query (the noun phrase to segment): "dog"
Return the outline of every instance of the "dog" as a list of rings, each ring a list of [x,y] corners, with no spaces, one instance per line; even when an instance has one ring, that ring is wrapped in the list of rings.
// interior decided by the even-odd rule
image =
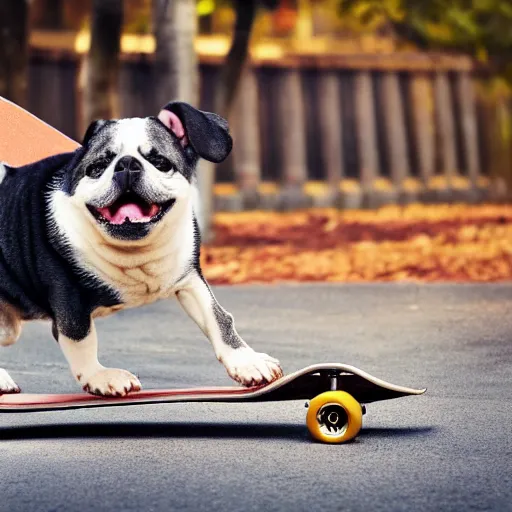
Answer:
[[[127,308],[132,308],[174,296],[211,342],[217,359],[224,365],[230,377],[244,386],[267,384],[283,375],[279,360],[250,348],[236,331],[233,316],[218,303],[201,271],[200,262],[200,235],[196,213],[196,167],[200,158],[216,163],[223,161],[233,148],[227,121],[213,113],[201,111],[186,103],[170,102],[154,117],[95,121],[87,129],[82,146],[73,152],[56,155],[23,167],[13,168],[0,163],[0,345],[7,346],[18,341],[23,321],[46,319],[52,321],[52,331],[77,382],[89,393],[104,396],[122,396],[142,388],[138,378],[127,370],[103,367],[98,360],[98,342],[94,319]],[[20,392],[19,388],[5,369],[0,369],[0,394]]]

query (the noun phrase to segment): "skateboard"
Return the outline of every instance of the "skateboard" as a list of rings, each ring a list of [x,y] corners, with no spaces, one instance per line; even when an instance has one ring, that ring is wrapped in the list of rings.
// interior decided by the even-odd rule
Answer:
[[[41,159],[61,153],[70,152],[78,148],[79,144],[21,107],[1,97],[0,98],[0,161],[14,167],[27,165]]]
[[[85,394],[22,394],[0,396],[0,413],[13,413],[63,410],[163,403],[190,402],[264,402],[302,400],[309,400],[306,418],[307,427],[313,439],[327,443],[342,443],[355,438],[362,427],[362,417],[366,410],[365,404],[412,395],[422,395],[427,389],[414,389],[395,385],[377,378],[353,366],[334,363],[312,365],[287,375],[265,386],[247,388],[237,387],[208,387],[161,390],[144,390],[132,393],[124,397],[102,397]]]

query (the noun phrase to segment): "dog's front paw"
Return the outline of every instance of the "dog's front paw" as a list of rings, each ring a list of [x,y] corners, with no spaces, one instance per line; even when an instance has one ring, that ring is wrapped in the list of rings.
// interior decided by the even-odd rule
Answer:
[[[281,377],[283,374],[280,364],[278,360],[264,353],[258,353],[250,348],[242,348],[232,350],[227,354],[220,358],[231,378],[245,386],[254,386],[269,383]]]
[[[108,396],[124,396],[133,391],[138,391],[142,388],[139,379],[128,371],[120,369],[104,368],[87,379],[83,386],[84,391],[88,392],[95,395]],[[78,378],[82,382],[82,378]]]
[[[0,368],[0,395],[7,394],[20,393],[20,389],[10,376],[6,370]]]

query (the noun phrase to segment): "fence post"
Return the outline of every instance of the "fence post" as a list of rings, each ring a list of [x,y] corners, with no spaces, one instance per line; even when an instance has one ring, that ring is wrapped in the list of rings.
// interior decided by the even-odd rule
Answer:
[[[410,91],[412,107],[413,127],[413,131],[419,168],[419,175],[423,185],[425,194],[428,195],[428,190],[435,172],[435,132],[434,103],[432,83],[427,74],[417,74],[412,77]]]
[[[319,105],[320,143],[322,155],[322,159],[325,167],[329,191],[328,203],[332,205],[338,203],[340,196],[340,183],[345,173],[344,168],[343,142],[342,137],[343,133],[342,120],[342,110],[340,98],[340,82],[338,73],[336,71],[326,70],[320,72],[318,83]]]
[[[399,78],[396,72],[386,72],[383,77],[382,86],[385,130],[390,169],[390,173],[393,186],[399,198],[405,193],[404,185],[405,179],[409,177],[410,171],[409,157],[407,147],[407,139],[405,123],[404,110],[400,88]]]
[[[277,104],[279,129],[278,137],[281,142],[281,160],[283,180],[280,202],[281,207],[287,209],[305,206],[306,202],[303,186],[307,178],[307,171],[304,103],[300,73],[298,69],[283,69],[280,79],[279,96]]]
[[[446,179],[447,191],[452,191],[454,179],[456,177],[458,168],[457,161],[455,139],[454,111],[450,88],[449,80],[447,74],[443,72],[438,72],[435,77],[435,89],[436,107],[439,136],[441,163],[441,171]]]
[[[366,206],[371,206],[373,202],[374,188],[374,181],[379,175],[379,158],[376,134],[376,130],[375,109],[371,74],[367,71],[357,71],[355,78],[355,105],[356,129],[358,152],[360,171],[360,179],[364,200]]]
[[[496,98],[494,108],[495,114],[493,158],[494,162],[492,176],[492,193],[494,198],[502,200],[510,198],[512,189],[512,178],[511,174],[512,164],[512,153],[511,149],[512,143],[512,135],[510,129],[512,125],[512,106],[509,98],[500,95]]]
[[[246,68],[243,73],[236,100],[234,111],[234,139],[233,162],[237,184],[244,208],[248,209],[258,207],[259,199],[258,187],[261,179],[261,171],[259,119],[258,89],[257,78],[253,68]]]
[[[468,72],[460,72],[457,76],[457,90],[460,100],[460,104],[462,131],[462,141],[467,165],[468,175],[470,182],[472,195],[477,194],[478,182],[478,178],[480,173],[478,144],[478,140],[475,98],[473,84],[471,76]]]

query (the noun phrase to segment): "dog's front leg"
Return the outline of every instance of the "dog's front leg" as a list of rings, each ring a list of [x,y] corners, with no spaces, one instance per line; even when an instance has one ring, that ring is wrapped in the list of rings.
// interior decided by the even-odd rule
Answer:
[[[266,354],[256,352],[246,344],[236,331],[232,315],[222,308],[215,298],[204,278],[194,272],[181,282],[176,293],[178,300],[187,313],[198,325],[211,342],[217,358],[223,363],[229,375],[235,380],[246,386],[258,385],[270,382],[282,376],[282,371],[279,361]]]
[[[106,368],[98,362],[98,341],[94,323],[91,319],[90,329],[86,337],[78,341],[71,339],[60,332],[58,335],[58,342],[67,360],[73,374],[76,379],[82,386],[84,390],[92,394],[107,396],[123,396],[132,391],[136,391],[141,389],[141,385],[138,379],[128,371],[120,369]]]

